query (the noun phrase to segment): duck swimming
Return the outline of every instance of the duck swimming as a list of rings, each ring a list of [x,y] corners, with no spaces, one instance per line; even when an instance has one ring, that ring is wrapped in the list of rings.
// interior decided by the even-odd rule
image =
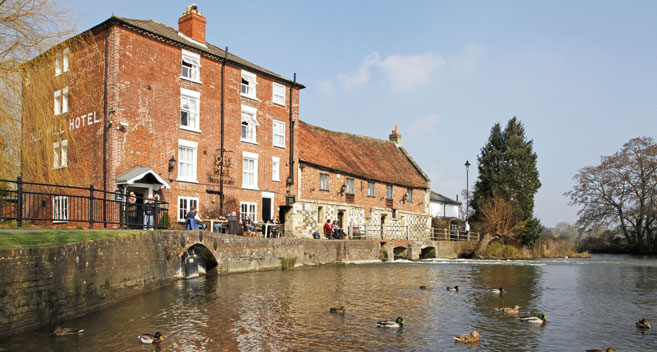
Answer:
[[[497,311],[500,311],[506,314],[518,314],[520,306],[516,305],[512,308],[508,307],[496,308]]]
[[[448,286],[447,288],[447,292],[448,291],[458,292],[459,291],[459,287],[457,286],[452,287]]]
[[[504,288],[500,287],[499,289],[492,289],[491,291],[496,294],[502,294],[506,292]]]
[[[62,336],[78,334],[84,331],[83,329],[69,328],[62,328],[61,326],[57,326],[54,331],[53,334],[56,336]]]
[[[420,286],[420,289],[423,290],[431,290],[432,288],[432,286],[428,285],[424,285]]]
[[[532,316],[519,318],[520,321],[532,324],[542,324],[546,323],[546,321],[547,317],[542,314],[537,315],[539,316]]]
[[[150,334],[143,334],[138,336],[139,339],[142,344],[158,344],[164,339],[158,331],[154,335]]]
[[[330,308],[330,313],[337,314],[339,314],[344,315],[346,310],[344,306],[342,306],[338,308],[334,307]]]
[[[645,319],[642,319],[636,322],[636,326],[639,328],[645,329],[649,329],[651,328],[651,324]]]
[[[404,321],[402,317],[397,317],[395,321],[381,321],[377,322],[377,327],[382,328],[401,328],[403,327]]]
[[[461,343],[474,343],[478,342],[480,337],[479,333],[475,330],[470,334],[462,334],[454,337],[455,341]]]
[[[592,349],[587,349],[586,352],[616,352],[616,350],[614,348],[610,347],[609,348],[603,349],[598,348]]]

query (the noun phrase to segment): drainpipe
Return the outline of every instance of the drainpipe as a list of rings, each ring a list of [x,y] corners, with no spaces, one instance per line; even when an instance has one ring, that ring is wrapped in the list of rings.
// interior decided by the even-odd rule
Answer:
[[[224,155],[224,106],[225,86],[224,82],[225,76],[225,67],[227,59],[228,53],[228,47],[225,47],[225,54],[224,59],[222,63],[221,76],[221,129],[220,162],[220,215],[224,213],[224,196],[223,177]]]
[[[107,132],[108,128],[107,115],[107,88],[108,66],[108,59],[109,37],[110,26],[106,24],[105,46],[104,71],[103,94],[103,190],[107,192]],[[103,227],[107,228],[107,223],[106,219],[107,215],[107,201],[103,200]],[[106,199],[107,193],[103,192],[103,198]]]
[[[293,83],[290,89],[290,107],[289,112],[290,130],[289,128],[290,134],[290,145],[289,168],[289,175],[287,181],[287,186],[290,187],[294,184],[294,126],[295,122],[293,116],[293,90],[296,84],[296,73],[294,73]],[[290,190],[290,188],[287,189]]]

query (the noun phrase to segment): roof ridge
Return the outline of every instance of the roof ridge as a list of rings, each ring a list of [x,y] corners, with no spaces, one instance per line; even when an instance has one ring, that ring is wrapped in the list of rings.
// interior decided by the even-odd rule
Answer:
[[[348,132],[342,131],[337,131],[326,128],[311,124],[305,121],[301,120],[299,120],[300,122],[305,124],[311,127],[321,129],[332,133],[336,133],[348,135],[367,139],[371,139],[379,142],[390,143],[394,143],[394,142],[387,140],[375,137]]]

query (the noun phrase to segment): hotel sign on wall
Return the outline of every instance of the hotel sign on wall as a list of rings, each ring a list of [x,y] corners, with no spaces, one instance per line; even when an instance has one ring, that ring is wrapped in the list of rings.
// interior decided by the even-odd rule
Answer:
[[[71,131],[79,129],[83,129],[84,127],[94,125],[102,122],[102,118],[98,117],[96,112],[92,112],[85,114],[68,120],[68,127],[69,131]],[[61,125],[58,127],[54,127],[51,133],[56,136],[64,133],[65,126]],[[32,142],[38,141],[42,139],[41,129],[35,133],[30,133],[31,138]]]

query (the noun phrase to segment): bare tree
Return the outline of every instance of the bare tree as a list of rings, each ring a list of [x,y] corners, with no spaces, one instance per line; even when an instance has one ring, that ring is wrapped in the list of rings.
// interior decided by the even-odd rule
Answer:
[[[602,156],[600,165],[583,167],[574,177],[576,184],[573,189],[564,194],[570,198],[570,204],[583,207],[578,211],[579,218],[577,224],[587,230],[595,226],[603,226],[618,231],[632,248],[639,252],[657,253],[657,145],[653,139],[648,137],[638,137],[627,142],[620,151],[610,156]]]
[[[485,252],[490,241],[500,238],[511,239],[517,238],[522,232],[524,228],[524,222],[516,217],[512,204],[499,195],[495,195],[481,207],[482,221],[480,225],[483,234],[473,254],[477,256]]]
[[[64,1],[56,0],[0,0],[0,137],[3,156],[0,160],[0,178],[14,178],[20,173],[21,121],[22,112],[21,97],[24,77],[33,66],[25,64],[67,36],[72,32],[73,24],[70,18],[70,12],[64,5]]]

